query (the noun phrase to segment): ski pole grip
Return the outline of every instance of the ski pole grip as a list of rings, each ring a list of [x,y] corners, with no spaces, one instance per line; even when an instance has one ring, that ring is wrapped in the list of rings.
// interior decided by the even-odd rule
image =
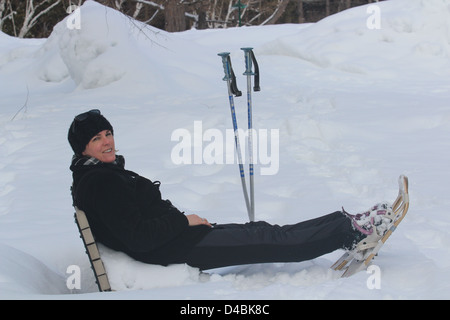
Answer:
[[[245,47],[240,49],[244,51],[245,59],[245,63],[246,69],[243,75],[255,75],[252,71],[252,66],[251,53],[253,48],[249,47]]]
[[[260,91],[259,80],[259,67],[254,54],[253,52],[253,48],[249,47],[245,47],[240,49],[244,51],[245,57],[245,61],[246,69],[244,73],[244,75],[251,76],[255,76],[255,82],[253,90],[256,91]],[[255,71],[253,73],[252,70],[252,61],[255,67]]]
[[[229,52],[223,52],[218,54],[218,55],[222,57],[222,61],[225,74],[225,76],[223,80],[231,82],[230,83],[230,87],[232,94],[233,94],[238,97],[242,95],[242,92],[238,90],[236,78],[234,72],[232,68],[231,60]]]
[[[226,80],[230,79],[229,74],[230,74],[228,68],[228,58],[230,54],[229,52],[223,52],[218,54],[220,57],[221,55],[222,60],[225,77],[223,79],[224,81],[228,81]]]

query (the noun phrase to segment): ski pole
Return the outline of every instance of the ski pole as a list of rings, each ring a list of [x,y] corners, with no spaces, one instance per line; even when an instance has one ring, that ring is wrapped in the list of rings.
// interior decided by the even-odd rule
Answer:
[[[253,221],[255,217],[254,185],[254,172],[253,149],[253,135],[252,112],[251,82],[251,77],[255,75],[255,82],[254,91],[260,91],[259,82],[259,69],[257,64],[256,59],[252,50],[254,48],[246,47],[240,49],[244,51],[245,59],[245,63],[246,69],[243,75],[247,75],[247,91],[248,123],[248,137],[249,159],[250,185],[250,220]],[[252,72],[252,61],[255,66],[255,72]]]
[[[231,63],[231,59],[228,52],[224,52],[218,54],[222,59],[225,76],[223,80],[227,82],[230,108],[233,126],[235,138],[235,145],[237,153],[238,158],[241,181],[248,215],[251,222],[251,215],[249,199],[246,185],[244,169],[241,152],[239,138],[238,128],[235,110],[234,101],[233,95],[237,96],[241,96],[242,94],[237,88],[236,79],[232,67]]]

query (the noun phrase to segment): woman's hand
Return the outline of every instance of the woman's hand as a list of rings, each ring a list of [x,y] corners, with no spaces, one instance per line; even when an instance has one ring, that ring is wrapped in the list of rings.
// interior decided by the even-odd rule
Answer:
[[[189,214],[191,215],[186,215],[187,218],[189,223],[189,226],[203,225],[207,225],[207,226],[211,227],[211,225],[207,220],[207,219],[199,217],[198,215],[194,214]]]

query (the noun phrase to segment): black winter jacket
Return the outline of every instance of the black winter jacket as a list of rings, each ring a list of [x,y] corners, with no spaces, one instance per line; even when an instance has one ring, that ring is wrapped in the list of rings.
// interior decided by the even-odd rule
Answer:
[[[183,263],[191,248],[201,240],[211,229],[206,226],[189,226],[186,216],[176,208],[167,200],[162,200],[158,182],[153,182],[131,171],[125,170],[123,164],[112,164],[100,162],[94,165],[80,165],[81,161],[73,161],[70,168],[73,172],[72,194],[75,205],[86,213],[93,233],[97,241],[115,250],[121,251],[142,262],[165,265],[176,263]]]

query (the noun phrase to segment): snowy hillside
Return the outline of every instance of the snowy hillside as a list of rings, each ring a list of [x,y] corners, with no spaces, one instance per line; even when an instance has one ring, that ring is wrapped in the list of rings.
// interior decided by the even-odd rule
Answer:
[[[190,31],[172,34],[143,25],[90,0],[81,7],[81,30],[68,28],[66,19],[58,24],[48,39],[16,39],[0,33],[0,93],[2,97],[0,112],[0,299],[381,299],[450,299],[450,199],[448,195],[450,175],[450,3],[445,0],[388,0],[375,5],[353,8],[314,24],[232,28],[225,30]],[[408,215],[373,262],[381,269],[380,288],[370,288],[370,274],[361,272],[350,278],[342,279],[328,267],[342,254],[338,251],[303,263],[250,265],[211,270],[208,275],[199,275],[198,270],[183,265],[164,268],[138,263],[120,254],[104,249],[104,257],[115,293],[98,293],[73,217],[70,194],[71,174],[68,170],[72,154],[67,138],[67,131],[74,115],[98,107],[114,126],[116,146],[125,157],[127,168],[154,180],[161,180],[163,196],[188,213],[196,213],[218,223],[248,221],[237,165],[225,163],[176,164],[171,153],[178,142],[171,135],[180,128],[202,136],[210,128],[224,133],[231,128],[227,91],[219,52],[230,51],[239,87],[245,94],[244,58],[240,47],[253,47],[261,72],[261,92],[253,94],[254,129],[279,131],[279,144],[279,157],[260,158],[255,172],[256,218],[279,224],[293,223],[345,208],[349,212],[363,211],[381,200],[394,200],[397,194],[397,179],[400,174],[409,176],[411,203]],[[65,279],[71,275],[70,265],[81,269],[81,289],[68,289]],[[240,127],[246,127],[246,98],[235,98]],[[260,169],[270,167],[278,170],[262,176]],[[201,136],[203,152],[210,142]],[[198,121],[202,131],[195,132]]]

